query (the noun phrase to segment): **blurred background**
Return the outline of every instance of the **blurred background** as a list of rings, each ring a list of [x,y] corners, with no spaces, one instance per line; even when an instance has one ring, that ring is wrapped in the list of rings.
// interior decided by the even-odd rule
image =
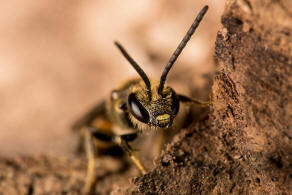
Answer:
[[[47,0],[40,1],[30,0],[20,2],[16,0],[0,2],[0,130],[0,156],[10,156],[18,154],[32,154],[47,153],[55,155],[70,155],[75,149],[77,138],[71,131],[70,127],[72,123],[94,105],[106,97],[112,89],[118,85],[120,81],[137,74],[124,58],[113,44],[113,40],[118,40],[142,67],[148,75],[158,79],[170,57],[200,10],[205,5],[209,5],[209,10],[193,37],[174,66],[167,81],[172,86],[179,92],[203,99],[208,98],[208,88],[215,68],[213,54],[216,34],[220,27],[220,17],[223,11],[224,0],[186,0],[182,1],[172,0],[123,0],[73,1]]]

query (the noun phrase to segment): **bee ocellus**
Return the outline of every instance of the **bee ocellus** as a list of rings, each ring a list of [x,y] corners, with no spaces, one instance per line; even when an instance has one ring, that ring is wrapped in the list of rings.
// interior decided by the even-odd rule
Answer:
[[[88,167],[86,184],[84,190],[85,193],[93,193],[95,186],[95,160],[98,155],[100,150],[113,146],[119,146],[130,158],[142,173],[145,174],[146,170],[140,161],[135,155],[128,142],[135,140],[137,136],[146,131],[150,131],[154,129],[157,131],[161,131],[172,128],[175,124],[176,118],[180,110],[181,103],[196,104],[202,106],[208,106],[210,102],[202,102],[177,93],[171,87],[166,85],[165,82],[169,71],[198,26],[209,7],[205,6],[199,13],[181,42],[171,57],[163,72],[159,81],[148,77],[142,69],[119,43],[115,42],[117,47],[139,75],[139,77],[128,80],[122,83],[119,87],[112,91],[109,98],[99,104],[83,117],[74,124],[73,129],[81,129],[84,140],[85,148],[88,160]]]

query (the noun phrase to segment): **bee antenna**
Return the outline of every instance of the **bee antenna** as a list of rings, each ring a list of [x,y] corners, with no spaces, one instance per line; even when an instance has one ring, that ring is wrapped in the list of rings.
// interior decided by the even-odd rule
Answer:
[[[208,9],[208,7],[207,5],[203,7],[203,8],[199,13],[194,21],[186,34],[183,39],[178,46],[175,51],[172,55],[169,61],[164,70],[160,79],[160,83],[159,85],[158,92],[162,97],[162,92],[165,81],[168,73],[186,45],[187,43],[188,42],[203,18]]]
[[[148,96],[150,102],[152,96],[151,89],[151,85],[149,79],[146,74],[142,69],[133,59],[127,52],[123,47],[123,46],[116,41],[113,43],[116,45],[123,55],[133,67],[141,77],[143,80],[146,86],[146,89]]]

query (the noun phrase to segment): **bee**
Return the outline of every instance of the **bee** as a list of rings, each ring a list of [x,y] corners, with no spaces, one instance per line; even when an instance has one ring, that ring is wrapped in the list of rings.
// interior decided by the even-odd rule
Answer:
[[[195,104],[202,106],[209,106],[209,102],[204,102],[176,93],[174,89],[166,85],[165,82],[168,74],[173,65],[200,23],[209,7],[205,5],[199,13],[184,37],[171,57],[163,72],[159,81],[149,78],[143,70],[127,52],[121,44],[117,42],[114,43],[123,55],[136,71],[140,77],[128,80],[124,82],[117,88],[111,92],[109,98],[99,104],[73,125],[73,129],[81,130],[83,136],[85,148],[88,160],[87,180],[84,189],[84,193],[90,193],[94,191],[95,183],[95,160],[101,151],[114,146],[118,146],[126,153],[141,172],[143,174],[147,173],[145,167],[136,156],[129,142],[135,140],[138,135],[148,130],[164,131],[170,129],[174,126],[175,119],[180,109],[180,103]]]

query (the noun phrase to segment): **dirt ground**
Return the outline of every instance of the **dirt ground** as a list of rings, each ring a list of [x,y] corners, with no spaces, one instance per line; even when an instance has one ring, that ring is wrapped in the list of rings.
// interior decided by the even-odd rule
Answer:
[[[208,87],[212,81],[211,97],[212,103],[209,114],[198,122],[192,122],[186,129],[181,129],[163,151],[161,156],[147,162],[147,167],[151,167],[146,175],[140,176],[136,168],[125,160],[112,157],[101,157],[97,164],[97,183],[96,188],[97,194],[288,194],[292,193],[292,53],[292,4],[287,0],[258,0],[254,1],[244,0],[227,0],[221,20],[222,25],[210,50],[211,55],[197,64],[215,61],[216,67],[216,74],[212,74],[212,66],[199,70],[201,77],[207,79],[200,84],[192,86],[191,94],[202,94],[195,97],[208,98]],[[44,155],[33,155],[35,144],[26,155],[16,155],[20,149],[18,144],[13,150],[5,149],[8,145],[3,144],[3,156],[0,160],[0,194],[80,194],[83,186],[86,174],[86,159],[82,156],[73,156],[74,143],[64,141],[63,145],[68,144],[73,148],[51,147],[62,152],[53,153],[48,149]],[[185,65],[174,70],[173,78],[181,79],[178,75],[189,69],[187,63],[193,62],[180,62]],[[152,47],[146,44],[147,40],[135,40],[144,46],[148,53],[155,53]],[[159,62],[167,57],[158,52],[158,56],[152,56],[153,62]],[[64,135],[74,137],[73,133],[68,130]],[[76,103],[85,96],[81,95],[72,102]],[[90,86],[87,90],[91,91],[97,84]],[[208,76],[202,77],[204,71],[208,72]],[[192,80],[200,83],[200,78]],[[178,3],[172,6],[180,8]],[[142,33],[136,28],[135,33]],[[60,157],[63,151],[66,155]],[[216,10],[211,7],[210,12]],[[138,57],[143,54],[137,52]],[[189,59],[198,57],[195,55]],[[52,139],[56,139],[56,133]]]

